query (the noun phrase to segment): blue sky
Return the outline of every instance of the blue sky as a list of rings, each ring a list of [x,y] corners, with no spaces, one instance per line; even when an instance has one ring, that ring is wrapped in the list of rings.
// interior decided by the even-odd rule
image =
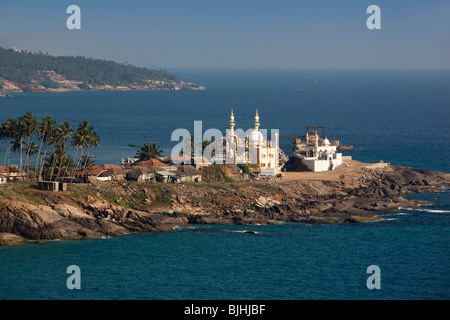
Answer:
[[[339,0],[162,0],[158,1],[130,0],[125,1],[81,0],[0,0],[0,46],[47,52],[56,55],[81,55],[130,63],[141,66],[171,67],[264,68],[450,68],[450,0]],[[66,25],[67,15],[66,8],[73,3],[81,8],[81,30],[67,30]],[[381,30],[367,30],[367,7],[374,4],[381,8]]]

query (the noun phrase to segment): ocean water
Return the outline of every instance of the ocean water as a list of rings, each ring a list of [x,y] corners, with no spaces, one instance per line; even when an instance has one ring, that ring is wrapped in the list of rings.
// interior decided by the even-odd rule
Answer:
[[[231,109],[235,112],[236,127],[246,130],[253,127],[255,109],[259,110],[261,129],[278,129],[281,135],[304,135],[305,126],[326,126],[326,134],[329,139],[338,139],[341,143],[354,145],[359,151],[350,153],[354,158],[363,161],[385,161],[400,165],[450,172],[448,160],[450,156],[450,70],[229,70],[199,70],[182,69],[173,71],[183,80],[198,83],[206,87],[207,91],[190,91],[92,92],[32,93],[14,94],[14,98],[0,99],[0,122],[9,117],[19,117],[29,110],[38,117],[51,116],[59,123],[68,120],[74,129],[83,119],[88,120],[101,137],[101,146],[93,151],[97,164],[111,163],[119,164],[123,156],[135,156],[137,149],[127,145],[142,145],[150,141],[160,145],[165,155],[170,156],[171,150],[178,142],[171,142],[172,131],[183,127],[193,133],[195,120],[202,121],[203,132],[210,128],[218,128],[225,136]],[[286,153],[291,154],[291,141],[282,141],[281,146]],[[18,156],[11,161],[18,163]]]
[[[285,224],[266,226],[199,226],[177,229],[169,233],[143,233],[89,240],[71,241],[49,241],[13,247],[0,247],[0,299],[265,299],[448,299],[450,295],[449,233],[450,229],[450,190],[444,189],[440,192],[411,195],[415,199],[427,200],[435,204],[420,210],[402,210],[386,214],[386,221],[357,224],[310,225],[306,224]],[[58,121],[69,120],[74,127],[83,119],[88,119],[101,136],[101,146],[94,151],[97,163],[119,163],[124,155],[134,156],[136,150],[128,144],[140,145],[148,141],[159,143],[167,155],[176,143],[170,141],[172,130],[183,127],[193,132],[193,120],[203,120],[203,129],[216,128],[225,133],[231,107],[235,114],[237,128],[251,129],[256,107],[260,113],[261,128],[280,130],[280,134],[304,134],[304,126],[326,126],[327,138],[353,145],[359,150],[345,153],[361,161],[383,161],[405,166],[450,172],[450,89],[450,71],[434,70],[198,70],[180,69],[174,71],[184,80],[205,85],[207,91],[157,92],[112,92],[32,93],[14,94],[14,98],[0,99],[0,121],[31,111],[38,117],[51,115]],[[68,290],[66,268],[77,264],[81,270],[82,290]],[[381,271],[381,290],[370,290],[366,287],[367,269],[371,265],[378,265]],[[291,148],[287,140],[282,146],[287,153]],[[258,234],[247,234],[245,230],[256,230]]]

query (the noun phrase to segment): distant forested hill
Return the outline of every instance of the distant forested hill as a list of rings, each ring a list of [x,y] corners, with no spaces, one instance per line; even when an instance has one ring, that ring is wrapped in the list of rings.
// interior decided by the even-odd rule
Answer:
[[[37,84],[46,88],[57,88],[59,85],[57,80],[68,80],[80,83],[79,87],[85,90],[89,86],[109,85],[110,86],[126,86],[131,83],[142,84],[147,80],[170,82],[179,82],[178,78],[174,74],[161,70],[156,70],[138,67],[127,64],[78,56],[74,57],[70,56],[53,56],[41,53],[33,53],[25,51],[20,51],[16,49],[6,49],[0,47],[0,77],[14,83],[20,87]]]

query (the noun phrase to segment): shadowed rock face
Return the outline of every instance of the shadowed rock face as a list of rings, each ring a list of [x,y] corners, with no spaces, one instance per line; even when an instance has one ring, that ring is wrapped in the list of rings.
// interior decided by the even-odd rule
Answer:
[[[1,211],[0,218],[0,224],[2,232],[14,234],[26,239],[40,240],[55,239],[79,239],[100,237],[104,235],[119,235],[131,232],[151,232],[170,231],[176,226],[181,226],[187,223],[181,218],[173,218],[162,214],[142,212],[135,210],[126,211],[113,222],[110,219],[99,216],[91,216],[84,211],[76,207],[64,204],[59,204],[52,207],[43,205],[36,205],[24,203],[10,203]]]
[[[53,207],[42,205],[36,205],[25,203],[8,203],[1,213],[1,230],[5,232],[16,234],[28,239],[75,239],[99,237],[103,235],[122,234],[127,232],[126,229],[117,225],[107,221],[103,218],[94,217],[74,207],[62,204]]]
[[[97,195],[78,196],[71,192],[63,193],[38,192],[42,204],[32,203],[12,193],[0,198],[0,245],[22,243],[27,240],[96,238],[105,235],[118,235],[131,232],[162,232],[171,231],[174,227],[193,224],[269,224],[284,221],[304,223],[355,223],[382,220],[384,216],[376,213],[396,210],[400,207],[416,208],[429,203],[422,201],[409,201],[402,197],[410,193],[434,190],[443,186],[450,186],[450,174],[395,166],[382,169],[364,169],[351,179],[343,181],[294,181],[279,183],[255,182],[220,183],[212,184],[205,183],[180,185],[176,184],[165,186],[172,189],[168,200],[163,207],[127,209],[120,203],[130,195],[141,194],[145,199],[140,199],[142,203],[149,204],[158,200],[157,188],[151,185],[131,184],[125,187],[117,184],[102,184],[101,188],[109,188],[109,197],[116,194],[115,201],[108,201],[95,191]],[[86,185],[84,188],[94,189],[99,187]]]
[[[20,236],[9,233],[0,233],[0,246],[11,245],[15,245],[20,244],[27,243],[27,240]]]

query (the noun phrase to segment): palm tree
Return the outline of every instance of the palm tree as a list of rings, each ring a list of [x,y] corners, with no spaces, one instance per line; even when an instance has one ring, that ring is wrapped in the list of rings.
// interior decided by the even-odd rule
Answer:
[[[90,126],[88,121],[83,120],[79,125],[73,137],[71,145],[74,147],[75,154],[73,157],[72,162],[76,165],[72,169],[72,176],[74,175],[76,170],[78,170],[78,165],[79,167],[80,160],[83,156],[84,150],[89,147],[90,141],[90,137],[93,131],[92,125]],[[79,148],[81,150],[80,154],[77,158]],[[64,175],[65,177],[66,171]]]
[[[164,151],[160,149],[160,146],[153,143],[147,142],[137,153],[137,157],[138,157],[140,161],[146,161],[152,158],[157,158],[162,156],[163,152]]]
[[[86,167],[87,167],[90,160],[91,156],[92,149],[97,147],[100,143],[100,138],[98,134],[95,131],[91,130],[89,137],[89,145],[90,149],[86,157],[82,160],[83,168],[83,169],[86,175]]]
[[[15,123],[15,130],[13,134],[14,136],[15,141],[13,142],[12,151],[15,152],[20,152],[20,162],[19,167],[20,171],[22,169],[23,161],[23,145],[24,133],[26,124],[26,120],[24,116],[22,116],[17,119]]]
[[[46,156],[47,151],[47,147],[51,140],[52,136],[54,136],[56,128],[55,126],[56,122],[50,117],[46,117],[48,118],[43,118],[38,128],[38,134],[41,140],[41,141],[36,162],[36,169],[38,166],[39,158],[41,159],[39,167],[39,174],[37,178],[41,181],[44,164],[44,160]],[[44,153],[42,157],[40,157],[41,153],[42,146],[44,143]]]
[[[28,146],[26,149],[27,154],[30,156],[30,157],[38,152],[38,146],[32,141]]]
[[[35,133],[38,129],[38,122],[37,120],[31,112],[27,112],[22,118],[23,124],[22,137],[29,139],[27,140],[26,149],[27,153],[26,154],[25,167],[28,173],[29,161],[31,148],[32,142],[33,144],[32,138]]]
[[[46,159],[47,163],[47,168],[51,168],[51,172],[49,176],[51,180],[52,179],[54,175],[55,169],[57,173],[58,176],[63,169],[64,168],[66,168],[71,165],[71,160],[67,155],[67,147],[65,142],[64,141],[54,147],[55,149],[53,153]]]
[[[87,168],[91,168],[94,164],[96,162],[92,159],[93,157],[94,156],[87,155],[83,155],[81,162],[83,163],[84,169],[83,168],[84,172]]]
[[[8,141],[7,143],[7,147],[8,149],[8,144],[9,142],[4,133],[3,132],[2,127],[4,123],[3,122],[0,126],[0,140],[2,141],[1,145],[0,150],[2,149],[6,141]],[[6,156],[6,151],[5,154]]]
[[[67,151],[66,145],[65,145],[67,141],[71,136],[73,131],[72,130],[69,123],[65,121],[60,124],[60,125],[55,131],[53,136],[51,137],[50,142],[54,150],[54,151],[53,155],[57,153],[57,149],[63,147]],[[52,167],[50,175],[50,179],[54,178],[53,177],[54,171],[57,163],[58,157],[51,157],[53,158]]]
[[[191,134],[187,143],[190,144],[191,156],[193,158],[194,158],[195,150],[195,145],[194,136]],[[212,142],[212,141],[206,138],[202,141],[202,156],[207,146],[208,147]],[[215,151],[214,149],[211,155],[213,156],[215,155]],[[192,159],[191,161],[193,161]]]
[[[3,165],[5,167],[7,155],[10,148],[10,141],[13,137],[13,136],[15,129],[16,124],[14,118],[8,118],[7,120],[0,125],[0,140],[4,140],[8,143],[7,144],[5,152],[5,159]]]
[[[0,139],[5,140],[7,141],[3,166],[7,165],[6,164],[7,158],[8,160],[8,177],[9,175],[9,158],[11,145],[11,141],[13,138],[15,134],[16,126],[16,120],[13,118],[8,118],[5,122],[1,124],[0,129]]]
[[[11,151],[14,152],[22,152],[23,148],[24,148],[24,144],[22,140],[19,136],[16,135],[14,140],[12,142],[11,147]]]

